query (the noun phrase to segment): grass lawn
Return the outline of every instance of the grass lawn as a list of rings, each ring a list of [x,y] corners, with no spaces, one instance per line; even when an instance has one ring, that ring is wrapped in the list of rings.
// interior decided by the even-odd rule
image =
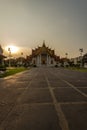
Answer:
[[[66,68],[68,69],[78,71],[83,72],[87,72],[87,68],[83,68],[71,67]]]
[[[0,78],[6,77],[11,75],[24,71],[29,69],[23,67],[19,67],[17,68],[9,68],[11,69],[8,68],[6,72],[0,74]]]

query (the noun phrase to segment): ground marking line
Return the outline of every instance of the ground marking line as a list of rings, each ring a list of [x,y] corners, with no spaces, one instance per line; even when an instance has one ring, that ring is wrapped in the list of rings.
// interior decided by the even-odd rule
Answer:
[[[69,105],[67,104],[72,105],[72,104],[75,105],[80,105],[87,104],[87,102],[81,101],[83,102],[59,102],[60,105]]]
[[[61,79],[59,79],[63,81],[75,90],[85,97],[87,97],[87,94],[86,94],[77,88],[87,88],[87,87],[76,87],[72,84],[65,80]],[[57,77],[56,73],[55,76]]]
[[[82,89],[86,88],[87,88],[87,87],[76,87],[79,88],[84,88]]]
[[[57,114],[59,118],[59,123],[62,129],[63,130],[69,130],[68,123],[62,110],[60,104],[58,104],[53,91],[50,84],[48,79],[46,75],[45,76],[45,72],[44,74],[46,79],[48,86],[49,89],[53,100],[53,103],[55,107]]]
[[[24,90],[23,92],[17,100],[17,102],[20,101],[21,96],[23,96],[24,95],[26,91],[29,87],[31,84],[33,80],[34,79],[32,79]],[[37,73],[33,76],[35,77],[39,74]],[[32,89],[31,87],[30,89]]]
[[[61,80],[64,81],[66,83],[75,90],[85,97],[87,97],[87,94],[84,93],[77,88],[72,84],[65,80]]]
[[[18,104],[18,100],[20,100],[20,97],[18,97],[14,104],[13,103],[11,108],[5,117],[1,122],[0,125],[0,130],[4,130],[5,129],[1,129],[1,127],[2,127],[4,123],[12,112],[12,111],[15,107],[17,104],[18,106],[17,102]],[[22,96],[29,87],[33,79],[32,79],[27,86],[24,91],[20,96]],[[33,76],[36,77],[38,73],[37,73]]]
[[[48,102],[50,103],[46,102],[48,103],[44,102],[45,103],[38,102],[40,103],[24,103],[24,105],[32,106],[36,105],[34,106],[38,105],[36,106],[47,105],[53,105],[53,102]]]
[[[60,78],[59,79],[64,82],[72,88],[78,92],[85,97],[87,97],[87,94],[84,93],[77,88],[72,84],[67,81]],[[57,77],[57,75],[55,73],[54,75]],[[53,73],[49,71],[52,75]]]

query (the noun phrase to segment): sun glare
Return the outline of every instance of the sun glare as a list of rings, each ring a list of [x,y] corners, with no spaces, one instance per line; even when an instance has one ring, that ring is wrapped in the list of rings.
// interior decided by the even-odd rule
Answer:
[[[6,47],[6,51],[9,51],[10,48],[11,53],[17,53],[19,49],[17,46],[9,45]]]

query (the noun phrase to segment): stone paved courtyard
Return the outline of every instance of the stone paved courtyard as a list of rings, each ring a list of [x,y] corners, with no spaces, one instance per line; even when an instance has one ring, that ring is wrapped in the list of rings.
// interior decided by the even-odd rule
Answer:
[[[0,130],[87,130],[87,79],[87,73],[83,72],[72,71],[64,69],[58,68],[53,68],[41,67],[43,68],[37,67],[39,68],[33,68],[27,71],[7,78],[1,79],[0,80]]]

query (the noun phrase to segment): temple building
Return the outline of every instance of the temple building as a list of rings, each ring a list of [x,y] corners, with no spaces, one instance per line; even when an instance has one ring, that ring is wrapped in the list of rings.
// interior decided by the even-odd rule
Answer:
[[[51,49],[45,45],[45,41],[44,40],[42,46],[35,49],[32,49],[32,54],[31,55],[27,57],[31,63],[32,64],[38,66],[54,66],[58,63],[59,59],[59,58],[60,57],[55,55],[55,51]]]

